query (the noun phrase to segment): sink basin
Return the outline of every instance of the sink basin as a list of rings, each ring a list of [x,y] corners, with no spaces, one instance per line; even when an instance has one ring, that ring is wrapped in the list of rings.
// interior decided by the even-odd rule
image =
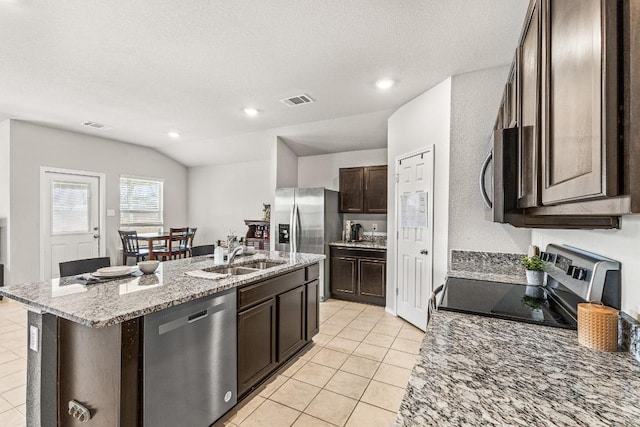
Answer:
[[[285,263],[274,261],[258,261],[260,262],[256,262],[242,265],[242,267],[247,268],[262,270],[271,268],[279,266],[284,264]]]
[[[260,270],[256,268],[250,268],[246,266],[236,266],[234,267],[217,267],[207,268],[203,270],[205,271],[218,273],[222,274],[237,275],[252,274]]]

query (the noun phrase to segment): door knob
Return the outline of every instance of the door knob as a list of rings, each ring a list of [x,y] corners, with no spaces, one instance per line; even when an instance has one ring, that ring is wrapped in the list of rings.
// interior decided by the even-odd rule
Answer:
[[[94,234],[93,237],[95,239],[97,239],[101,236],[98,234]]]
[[[95,226],[97,227],[93,227],[94,232],[95,231],[98,231],[99,229],[99,227]]]
[[[420,250],[420,254],[426,255],[428,254],[428,250],[424,249],[422,250]]]

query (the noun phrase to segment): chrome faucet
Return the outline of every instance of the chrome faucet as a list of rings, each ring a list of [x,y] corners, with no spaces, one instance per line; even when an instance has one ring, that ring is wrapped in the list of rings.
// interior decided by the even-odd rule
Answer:
[[[227,261],[227,264],[231,264],[234,259],[237,255],[243,251],[243,246],[237,246],[229,253]]]

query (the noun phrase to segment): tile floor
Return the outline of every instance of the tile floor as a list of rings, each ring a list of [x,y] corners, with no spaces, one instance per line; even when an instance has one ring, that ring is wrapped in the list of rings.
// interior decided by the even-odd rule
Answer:
[[[256,391],[233,411],[225,416],[216,426],[308,427],[323,426],[371,427],[392,425],[404,393],[411,370],[415,362],[424,333],[401,319],[388,314],[380,307],[335,300],[330,300],[320,304],[320,332],[314,339],[314,345],[304,354],[284,368],[269,382]]]
[[[388,426],[392,424],[401,400],[424,333],[398,318],[385,313],[384,308],[335,300],[320,303],[320,333],[314,337],[314,345],[304,354],[284,368],[269,382],[261,387],[216,425],[246,427],[313,426]],[[27,340],[26,321],[27,313],[21,304],[5,298],[0,304],[0,426],[20,427],[25,425],[25,397]]]

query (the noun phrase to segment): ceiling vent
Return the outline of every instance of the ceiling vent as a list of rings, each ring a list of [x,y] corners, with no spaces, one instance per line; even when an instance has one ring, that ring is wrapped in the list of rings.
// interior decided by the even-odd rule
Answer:
[[[283,99],[281,99],[281,102],[290,107],[312,103],[315,101],[307,94],[302,94],[300,95]]]
[[[103,130],[108,130],[113,128],[102,124],[96,122],[90,121],[86,121],[88,122],[84,122],[83,125],[86,126],[96,129]]]

